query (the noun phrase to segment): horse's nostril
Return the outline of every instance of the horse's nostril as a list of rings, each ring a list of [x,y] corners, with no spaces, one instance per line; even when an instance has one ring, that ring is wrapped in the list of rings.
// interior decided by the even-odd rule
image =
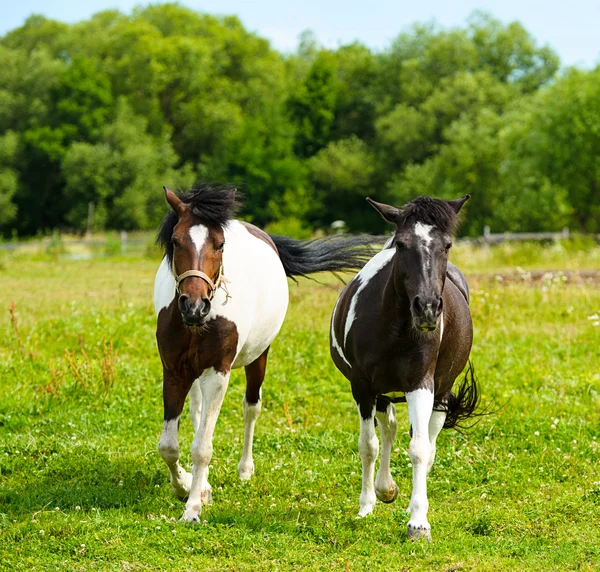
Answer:
[[[181,312],[185,312],[188,306],[188,302],[189,298],[187,295],[182,294],[179,298],[178,303],[178,307]]]
[[[420,314],[423,310],[420,300],[419,296],[416,296],[413,301],[413,305],[414,311],[418,314]]]
[[[204,297],[202,299],[203,304],[201,310],[200,309],[200,314],[204,317],[210,312],[211,306],[210,298]]]

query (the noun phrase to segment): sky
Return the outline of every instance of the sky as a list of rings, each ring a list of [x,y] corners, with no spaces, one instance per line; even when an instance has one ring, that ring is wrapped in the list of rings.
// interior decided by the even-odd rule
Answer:
[[[503,22],[520,21],[541,46],[547,44],[557,52],[563,65],[590,68],[600,63],[600,2],[596,0],[525,0],[373,0],[361,2],[357,0],[183,0],[179,3],[194,9],[218,15],[237,15],[247,29],[269,39],[274,47],[286,53],[296,49],[299,33],[312,29],[321,45],[332,47],[358,40],[374,49],[383,49],[389,45],[394,37],[416,22],[435,22],[446,28],[464,25],[470,15],[477,10],[484,10]],[[22,24],[29,15],[36,13],[54,19],[70,23],[85,19],[99,11],[116,8],[126,13],[137,5],[146,3],[136,0],[0,0],[0,35]]]

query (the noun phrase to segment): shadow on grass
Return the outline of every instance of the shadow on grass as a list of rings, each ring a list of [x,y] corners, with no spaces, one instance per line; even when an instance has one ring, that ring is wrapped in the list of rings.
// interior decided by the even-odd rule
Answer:
[[[71,463],[67,460],[62,466],[52,468],[38,478],[34,475],[21,479],[14,474],[0,486],[0,503],[6,512],[17,515],[42,510],[47,507],[58,507],[62,510],[74,510],[94,508],[101,509],[109,509],[126,507],[134,511],[147,510],[148,505],[164,498],[168,477],[165,472],[142,466],[137,462],[122,459],[117,462],[109,460],[106,456],[102,456],[83,466],[81,457]]]

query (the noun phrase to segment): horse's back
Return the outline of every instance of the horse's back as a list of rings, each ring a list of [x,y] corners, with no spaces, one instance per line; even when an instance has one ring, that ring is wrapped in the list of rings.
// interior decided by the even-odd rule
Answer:
[[[448,261],[447,270],[447,276],[453,283],[464,297],[468,304],[469,301],[469,289],[468,284],[465,277],[461,271],[452,263]]]

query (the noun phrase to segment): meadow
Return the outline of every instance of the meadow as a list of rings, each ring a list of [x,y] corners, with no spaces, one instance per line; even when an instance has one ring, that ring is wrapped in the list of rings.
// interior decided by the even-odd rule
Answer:
[[[439,437],[437,458],[428,482],[433,543],[406,541],[406,508],[412,486],[406,406],[398,405],[399,431],[391,469],[401,493],[393,505],[378,504],[369,518],[356,520],[361,472],[357,449],[358,421],[348,382],[337,372],[328,355],[328,322],[340,285],[330,277],[290,284],[291,298],[286,323],[271,349],[255,441],[256,474],[249,483],[240,483],[236,471],[241,452],[243,373],[234,372],[217,427],[210,475],[214,504],[203,509],[201,526],[179,524],[184,505],[171,494],[167,470],[156,449],[162,425],[161,369],[155,342],[152,283],[158,260],[156,253],[96,256],[88,260],[67,260],[59,247],[0,254],[0,568],[16,570],[491,570],[598,570],[600,562],[600,279],[591,270],[600,269],[600,249],[584,241],[551,245],[504,245],[488,249],[458,244],[450,258],[465,270],[471,285],[475,337],[472,357],[490,413],[464,434],[446,430]],[[183,463],[190,468],[191,424],[186,416],[180,427]]]

